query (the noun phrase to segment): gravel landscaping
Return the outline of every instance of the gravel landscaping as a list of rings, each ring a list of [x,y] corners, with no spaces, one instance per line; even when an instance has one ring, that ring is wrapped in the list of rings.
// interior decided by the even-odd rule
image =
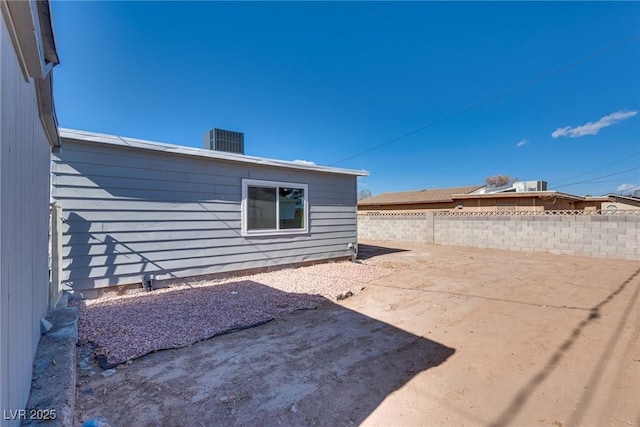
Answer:
[[[81,344],[93,344],[96,348],[96,354],[103,355],[107,363],[112,365],[119,364],[157,350],[186,346],[222,333],[266,322],[284,314],[298,310],[316,308],[328,300],[333,301],[359,292],[371,281],[391,274],[392,270],[379,266],[355,263],[345,261],[278,270],[239,277],[229,277],[213,281],[183,284],[153,291],[81,301],[77,302],[79,313],[78,331]]]

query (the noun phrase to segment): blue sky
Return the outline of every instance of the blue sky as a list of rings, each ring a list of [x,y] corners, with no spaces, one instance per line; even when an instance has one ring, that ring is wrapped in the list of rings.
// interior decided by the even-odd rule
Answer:
[[[370,171],[371,176],[359,179],[359,187],[374,193],[479,184],[489,175],[506,174],[525,180],[545,180],[557,191],[596,195],[640,188],[640,105],[640,3],[616,2],[449,3],[395,2],[79,2],[53,1],[53,21],[61,64],[55,69],[54,92],[59,123],[64,127],[200,147],[203,133],[214,127],[245,132],[245,154],[288,160],[300,160]],[[388,142],[422,128],[407,137]]]

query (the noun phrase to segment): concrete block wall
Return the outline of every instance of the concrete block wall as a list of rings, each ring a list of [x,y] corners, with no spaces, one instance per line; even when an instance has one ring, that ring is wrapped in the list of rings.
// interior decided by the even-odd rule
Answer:
[[[433,213],[421,214],[374,214],[358,215],[358,239],[381,240],[387,240],[403,242],[422,243],[433,243],[434,224]]]
[[[507,250],[537,252],[546,252],[558,254],[640,260],[640,215],[533,215],[529,216],[513,215],[435,215],[430,213],[409,216],[401,215],[358,215],[358,239],[367,239],[463,246]]]

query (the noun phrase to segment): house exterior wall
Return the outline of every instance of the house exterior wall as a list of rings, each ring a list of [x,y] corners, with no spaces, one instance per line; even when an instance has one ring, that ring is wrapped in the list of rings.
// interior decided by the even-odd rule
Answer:
[[[570,255],[640,260],[640,215],[463,215],[440,214],[427,212],[420,214],[382,214],[378,215],[358,214],[358,239],[363,240],[381,240],[476,247],[518,251],[541,252]]]
[[[53,157],[53,196],[63,210],[63,285],[77,291],[136,283],[140,283],[143,273],[155,274],[158,279],[169,279],[351,256],[348,243],[356,243],[356,176],[298,170],[181,155],[64,139],[64,149]],[[241,204],[243,179],[264,180],[308,184],[309,234],[264,236],[241,236]]]
[[[8,30],[4,15],[0,12],[0,329],[0,411],[24,409],[30,391],[33,359],[40,335],[40,318],[46,314],[48,306],[48,269],[47,265],[50,145],[39,115],[36,89],[33,79],[26,81]],[[2,425],[18,425],[20,420],[2,420]]]

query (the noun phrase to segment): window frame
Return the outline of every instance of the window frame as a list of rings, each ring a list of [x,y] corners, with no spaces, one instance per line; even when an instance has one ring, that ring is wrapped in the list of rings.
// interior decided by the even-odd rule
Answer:
[[[309,234],[309,197],[308,184],[289,182],[252,179],[242,179],[242,186],[241,219],[241,234],[244,236],[260,236],[302,234]],[[276,192],[276,229],[270,229],[248,230],[248,191],[249,187],[253,187],[274,188]],[[304,193],[304,211],[303,209],[304,228],[300,228],[280,229],[280,210],[279,189],[282,187],[303,189]]]

